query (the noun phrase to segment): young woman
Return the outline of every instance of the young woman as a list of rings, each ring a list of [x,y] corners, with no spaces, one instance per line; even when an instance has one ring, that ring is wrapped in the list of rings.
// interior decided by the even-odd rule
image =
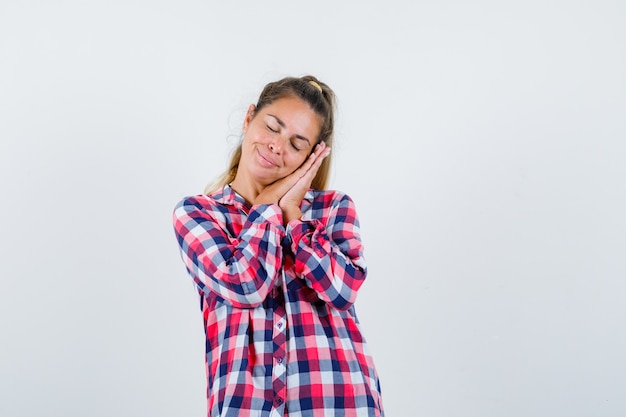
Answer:
[[[334,125],[334,93],[328,86],[310,75],[298,78],[288,77],[265,86],[256,105],[250,106],[243,122],[243,138],[233,155],[228,170],[205,194],[185,198],[174,209],[174,226],[183,261],[199,292],[205,327],[208,416],[253,416],[344,417],[383,416],[379,380],[359,327],[353,303],[366,274],[357,216],[352,200],[341,192],[326,190]]]

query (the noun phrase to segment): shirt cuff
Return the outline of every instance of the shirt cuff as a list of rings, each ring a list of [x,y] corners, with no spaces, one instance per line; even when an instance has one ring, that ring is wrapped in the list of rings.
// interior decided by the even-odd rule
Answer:
[[[289,237],[291,241],[291,245],[293,253],[297,253],[298,246],[301,241],[306,246],[310,246],[311,242],[311,237],[314,231],[318,228],[323,227],[322,223],[318,220],[308,220],[294,219],[287,224],[286,233]]]

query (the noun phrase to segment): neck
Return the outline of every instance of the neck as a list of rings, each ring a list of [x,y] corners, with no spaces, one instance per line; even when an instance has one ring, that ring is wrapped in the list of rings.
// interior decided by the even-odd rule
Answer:
[[[231,187],[251,205],[253,205],[256,199],[261,192],[265,187],[260,185],[255,184],[251,181],[245,179],[243,174],[239,171],[231,183]]]

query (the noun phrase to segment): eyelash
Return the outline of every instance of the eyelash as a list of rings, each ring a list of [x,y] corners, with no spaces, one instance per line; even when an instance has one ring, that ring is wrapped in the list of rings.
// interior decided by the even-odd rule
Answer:
[[[274,133],[278,133],[278,130],[273,129],[270,125],[266,125],[267,129]],[[296,145],[292,142],[290,142],[291,146],[297,151],[301,151],[301,149],[295,146]]]

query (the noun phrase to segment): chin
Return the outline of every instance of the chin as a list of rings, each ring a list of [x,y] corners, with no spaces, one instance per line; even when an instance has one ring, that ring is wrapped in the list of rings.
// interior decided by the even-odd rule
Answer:
[[[264,187],[269,185],[273,183],[279,179],[281,179],[276,176],[260,175],[253,175],[251,178],[253,182],[260,185]]]

